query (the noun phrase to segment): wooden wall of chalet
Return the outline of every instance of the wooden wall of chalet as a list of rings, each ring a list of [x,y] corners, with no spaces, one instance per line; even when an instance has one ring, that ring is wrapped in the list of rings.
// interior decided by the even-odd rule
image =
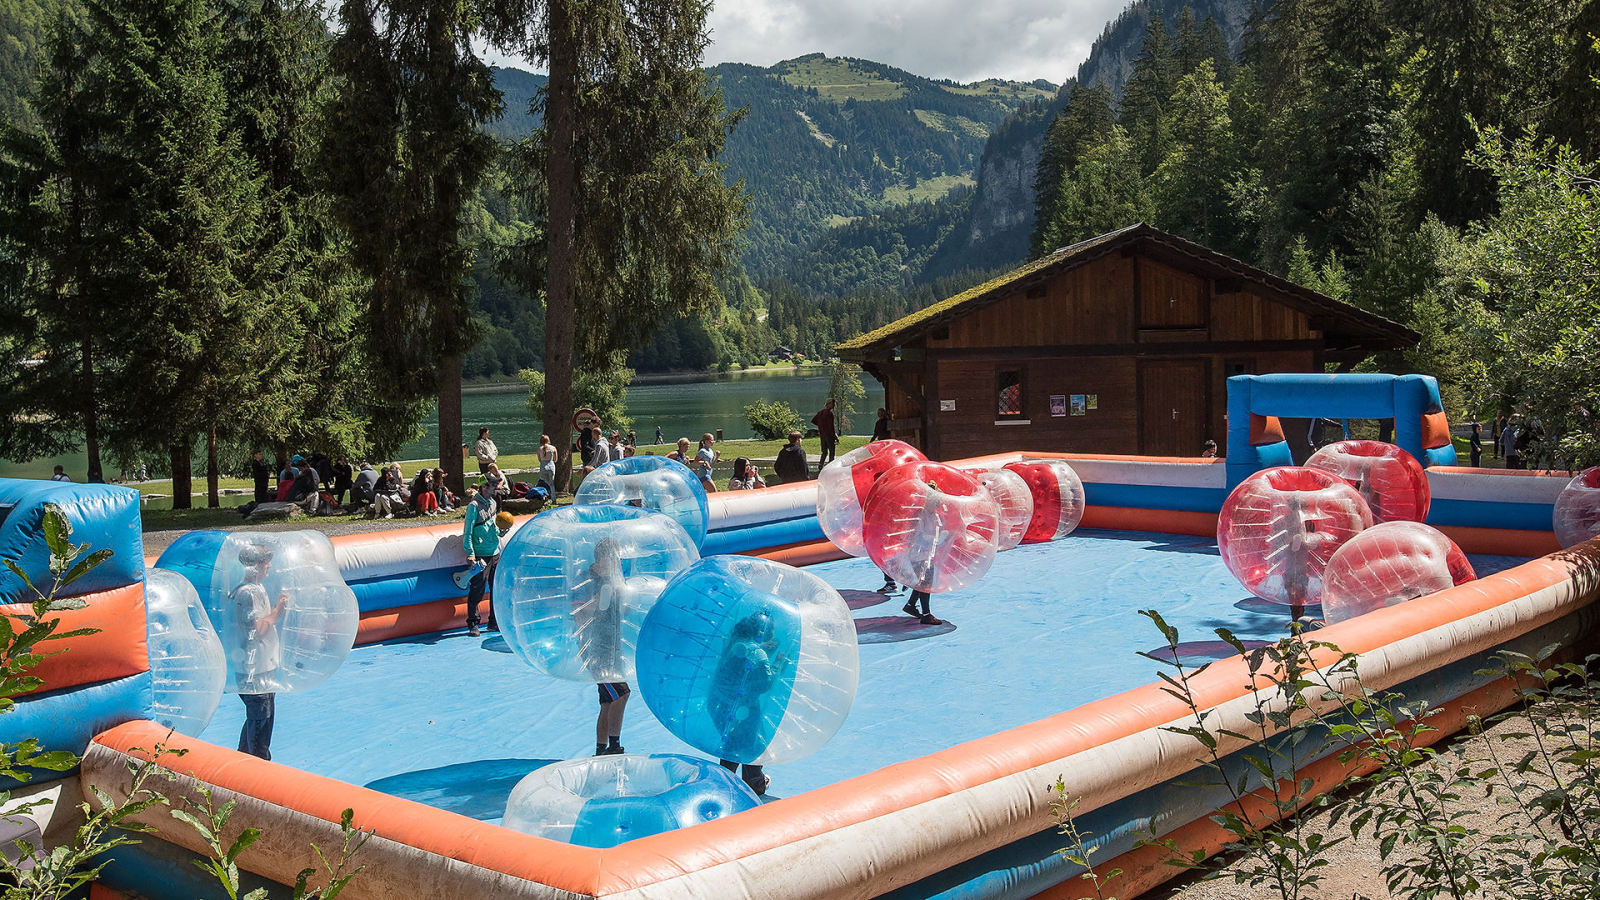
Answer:
[[[1323,337],[1304,314],[1245,289],[1219,294],[1213,281],[1148,258],[1115,254],[1096,260],[957,320],[902,349],[902,379],[918,366],[936,380],[938,396],[926,398],[936,415],[936,446],[928,447],[920,431],[896,432],[946,460],[1013,449],[1196,456],[1208,437],[1225,453],[1226,377],[1230,374],[1319,370]],[[1006,367],[1023,369],[1025,410],[1020,423],[997,424],[996,396],[998,372]],[[1096,394],[1098,408],[1079,416],[1052,417],[1051,395]],[[907,392],[885,379],[891,419],[913,419],[922,413]],[[940,401],[953,401],[956,409],[937,413]],[[913,384],[920,391],[926,374]]]

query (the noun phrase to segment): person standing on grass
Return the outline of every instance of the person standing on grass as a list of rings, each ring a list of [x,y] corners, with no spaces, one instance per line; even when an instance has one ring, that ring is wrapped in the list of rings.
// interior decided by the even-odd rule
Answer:
[[[229,596],[233,614],[233,662],[237,692],[246,709],[246,719],[241,731],[238,751],[271,761],[270,745],[275,717],[275,693],[281,661],[281,646],[276,626],[287,610],[288,595],[281,591],[274,602],[270,602],[263,583],[271,568],[272,550],[265,545],[251,542],[239,551],[238,559],[243,569],[243,580]]]
[[[783,484],[802,482],[809,479],[808,464],[805,451],[801,443],[801,433],[797,430],[791,430],[788,435],[788,443],[778,451],[774,466],[774,473]]]
[[[333,488],[336,504],[342,507],[344,505],[346,493],[352,489],[353,470],[346,457],[340,456],[332,468],[332,472],[334,479]]]
[[[834,459],[837,442],[837,436],[835,428],[835,416],[834,409],[837,402],[830,397],[825,403],[824,408],[817,413],[810,422],[817,427],[821,446],[819,457],[819,469]]]
[[[1470,461],[1471,467],[1481,467],[1483,446],[1482,439],[1482,430],[1480,422],[1473,422],[1469,444],[1470,448]]]
[[[547,434],[542,434],[538,450],[539,476],[540,482],[548,485],[548,489],[552,492],[552,500],[556,487],[555,483],[556,473],[557,451]]]
[[[1502,456],[1501,447],[1501,442],[1506,423],[1506,415],[1502,412],[1497,412],[1491,424],[1491,441],[1493,448],[1492,452],[1495,458],[1499,458]]]
[[[498,449],[490,437],[490,428],[486,427],[480,427],[478,439],[474,447],[474,453],[478,463],[480,474],[487,473],[490,465],[496,463],[498,458]]]
[[[662,428],[658,425],[655,430],[655,444],[658,445],[665,443]]]
[[[254,499],[256,503],[264,503],[272,499],[270,484],[272,472],[272,466],[265,461],[263,451],[258,449],[253,452],[251,463],[251,474],[254,484]]]

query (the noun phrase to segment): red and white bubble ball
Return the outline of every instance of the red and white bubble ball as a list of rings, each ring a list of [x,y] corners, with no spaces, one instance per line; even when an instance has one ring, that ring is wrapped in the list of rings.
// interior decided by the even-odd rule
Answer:
[[[1583,470],[1573,477],[1560,493],[1554,505],[1553,514],[1553,530],[1558,541],[1563,548],[1570,548],[1600,535],[1600,465]]]
[[[1422,522],[1426,520],[1431,500],[1431,492],[1425,472],[1416,459],[1404,450],[1390,443],[1367,440],[1349,440],[1330,444],[1316,451],[1306,462],[1307,467],[1326,471],[1338,476],[1354,487],[1367,503],[1375,522],[1404,521]]]
[[[999,532],[998,549],[1002,551],[1014,548],[1021,542],[1029,527],[1033,513],[1033,495],[1028,485],[1017,473],[1004,469],[991,470],[983,469],[968,469],[967,471],[989,490],[997,505],[999,516]]]
[[[1023,540],[1029,543],[1054,540],[1070,534],[1080,523],[1085,509],[1085,495],[1082,481],[1069,464],[1060,460],[1034,460],[1008,464],[1004,468],[1020,476],[1029,487],[1033,498],[1032,518]]]
[[[932,593],[954,591],[974,584],[988,571],[998,550],[999,509],[991,493],[971,475],[942,463],[921,462],[902,465],[888,472],[873,488],[863,510],[865,542],[869,557],[889,577],[916,590]]]
[[[1322,470],[1303,467],[1279,467],[1255,473],[1235,487],[1226,500],[1218,518],[1218,542],[1222,560],[1233,575],[1258,598],[1289,605],[1316,605],[1321,601],[1325,568],[1338,548],[1373,524],[1371,511],[1359,493],[1341,478]]]
[[[868,555],[862,539],[862,507],[876,481],[892,468],[903,464],[926,460],[925,455],[915,448],[897,439],[871,442],[838,458],[820,471],[817,481],[817,512],[820,525],[825,535],[842,551],[856,557]]]
[[[1324,571],[1322,603],[1323,617],[1330,625],[1470,581],[1477,577],[1467,557],[1449,537],[1422,523],[1397,521],[1378,524],[1354,536],[1334,553]]]

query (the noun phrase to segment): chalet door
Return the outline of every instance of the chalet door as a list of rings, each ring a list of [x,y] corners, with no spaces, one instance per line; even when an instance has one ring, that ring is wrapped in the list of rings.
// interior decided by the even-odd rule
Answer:
[[[1151,456],[1199,456],[1206,441],[1209,416],[1208,400],[1209,361],[1202,359],[1180,359],[1176,360],[1142,360],[1139,365],[1140,418],[1140,453]]]

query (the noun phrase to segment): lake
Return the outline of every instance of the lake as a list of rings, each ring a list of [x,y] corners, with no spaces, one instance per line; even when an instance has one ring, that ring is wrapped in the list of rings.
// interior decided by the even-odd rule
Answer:
[[[787,369],[709,376],[688,376],[629,386],[627,395],[628,413],[642,443],[652,443],[657,425],[669,443],[683,436],[695,441],[703,433],[722,429],[726,438],[754,437],[743,415],[743,406],[762,400],[788,402],[807,422],[826,400],[829,378],[826,370],[814,369]],[[520,389],[470,392],[463,395],[463,427],[467,442],[475,440],[477,427],[488,425],[501,454],[532,453],[538,446],[541,428],[526,408],[526,391]],[[49,478],[55,464],[62,464],[75,482],[84,480],[87,458],[80,453],[19,464],[0,460],[0,477]],[[884,403],[884,391],[877,381],[864,374],[861,380],[868,394],[852,424],[851,433],[870,433],[876,409]],[[437,453],[437,422],[430,415],[423,437],[403,447],[400,459],[433,458]],[[197,486],[203,486],[204,461],[196,461]],[[116,477],[114,468],[106,474]]]

